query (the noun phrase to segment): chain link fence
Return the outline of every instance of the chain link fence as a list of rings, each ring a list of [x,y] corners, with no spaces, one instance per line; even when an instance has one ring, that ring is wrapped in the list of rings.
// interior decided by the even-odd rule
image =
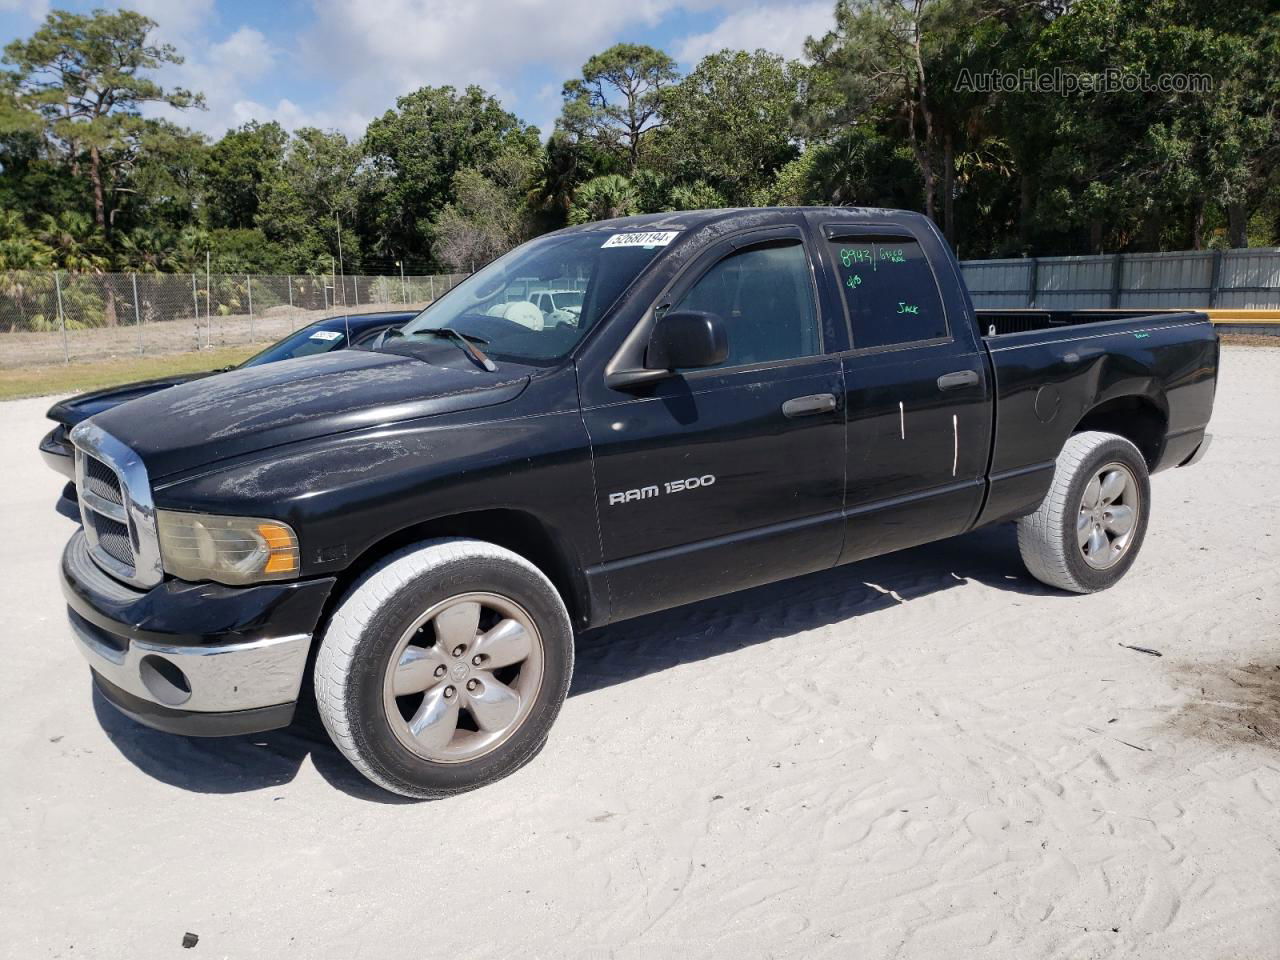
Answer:
[[[420,309],[458,283],[466,274],[423,276],[192,274],[101,274],[37,271],[0,272],[0,368],[92,360],[132,354],[162,354],[271,342],[312,321],[335,314]]]

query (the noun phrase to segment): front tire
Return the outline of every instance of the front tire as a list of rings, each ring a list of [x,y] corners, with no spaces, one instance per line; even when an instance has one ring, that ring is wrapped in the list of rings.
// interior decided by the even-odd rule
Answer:
[[[1145,536],[1151,501],[1148,468],[1139,450],[1129,440],[1114,434],[1092,431],[1071,435],[1059,455],[1050,489],[1037,511],[1018,520],[1018,545],[1027,570],[1042,583],[1070,592],[1089,593],[1108,588],[1120,580],[1135,561]]]
[[[450,539],[424,542],[387,557],[361,577],[343,599],[326,628],[314,666],[318,713],[333,742],[360,772],[384,789],[411,798],[440,798],[479,787],[513,773],[539,751],[566,696],[573,669],[573,632],[563,600],[544,574],[518,554],[481,540]]]

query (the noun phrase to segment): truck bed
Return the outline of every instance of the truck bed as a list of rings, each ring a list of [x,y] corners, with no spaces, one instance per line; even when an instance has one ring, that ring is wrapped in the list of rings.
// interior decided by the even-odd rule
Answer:
[[[1185,462],[1200,445],[1211,411],[1217,371],[1218,339],[1206,314],[1187,310],[991,310],[974,311],[989,357],[996,398],[995,428],[990,467],[990,492],[979,522],[986,523],[1017,516],[1039,503],[1053,475],[1056,457],[1070,434],[1086,428],[1115,432],[1134,438],[1153,472]]]
[[[1135,308],[1129,309],[1106,309],[1060,310],[1008,308],[1004,309],[980,309],[975,311],[978,326],[984,338],[1123,320],[1132,320],[1149,316],[1156,319],[1170,315],[1185,315],[1191,311],[1171,309],[1156,310]]]

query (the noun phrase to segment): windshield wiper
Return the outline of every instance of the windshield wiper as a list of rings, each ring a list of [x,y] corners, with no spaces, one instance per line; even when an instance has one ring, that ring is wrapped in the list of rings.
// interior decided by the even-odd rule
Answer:
[[[476,344],[483,344],[489,342],[483,338],[469,334],[465,334],[451,327],[438,327],[425,329],[413,332],[451,339],[461,347],[467,355],[488,372],[496,372],[497,368],[493,361],[484,354]]]

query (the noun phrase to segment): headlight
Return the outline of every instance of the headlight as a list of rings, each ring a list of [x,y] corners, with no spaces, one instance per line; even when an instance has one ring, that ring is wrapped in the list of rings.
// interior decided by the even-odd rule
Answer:
[[[278,521],[261,518],[213,515],[159,510],[155,513],[164,570],[172,576],[191,581],[211,580],[230,585],[238,585],[297,577],[299,570],[299,551],[297,537],[289,526]]]

